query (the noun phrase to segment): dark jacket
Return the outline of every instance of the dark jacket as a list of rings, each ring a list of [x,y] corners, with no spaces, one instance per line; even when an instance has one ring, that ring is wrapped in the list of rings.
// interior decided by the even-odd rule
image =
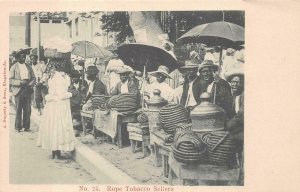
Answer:
[[[192,89],[193,95],[197,104],[200,104],[200,96],[202,93],[207,91],[207,89],[208,85],[206,81],[201,80],[201,79],[198,75],[194,81]],[[180,101],[180,103],[182,106],[186,106],[185,105],[187,98],[189,87],[189,83],[190,83],[188,79],[185,79],[183,86],[183,92],[182,97]]]
[[[222,79],[219,79],[213,86],[211,94],[211,102],[214,102],[214,97],[215,99],[215,104],[220,106],[221,107],[225,110],[227,119],[230,119],[233,115],[233,110],[232,105],[233,99],[231,93],[231,88],[228,82]],[[200,103],[200,95],[204,92],[206,92],[209,85],[210,84],[199,77],[195,80],[195,81],[193,85],[193,94],[195,99],[197,103]]]
[[[93,88],[93,92],[92,94],[88,93],[87,94],[86,99],[85,97],[85,101],[89,100],[92,95],[107,95],[107,91],[106,87],[102,81],[97,78],[94,81]]]
[[[240,96],[239,100],[240,102],[239,110],[226,124],[227,129],[233,136],[237,141],[243,141],[244,129],[244,94],[243,92]]]
[[[139,95],[139,85],[137,81],[132,80],[128,80],[128,91],[129,93]],[[121,81],[119,82],[118,82],[116,86],[111,92],[112,97],[114,95],[122,94],[121,93],[121,85],[122,85]]]

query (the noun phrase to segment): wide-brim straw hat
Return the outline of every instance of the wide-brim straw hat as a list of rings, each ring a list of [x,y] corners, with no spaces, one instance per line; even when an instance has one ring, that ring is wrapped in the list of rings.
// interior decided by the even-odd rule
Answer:
[[[97,67],[95,66],[88,66],[86,72],[84,73],[89,74],[95,74],[95,75],[99,73],[99,71]]]
[[[157,77],[157,74],[161,74],[167,78],[173,79],[172,78],[169,74],[169,68],[165,66],[161,65],[162,66],[159,66],[157,71],[149,72],[149,75],[151,75],[155,77]]]
[[[129,69],[126,67],[121,67],[115,72],[118,74],[129,74],[133,72],[133,71]]]
[[[199,71],[200,72],[203,68],[208,67],[212,68],[214,70],[218,70],[218,68],[219,66],[214,64],[214,62],[210,60],[204,60],[200,65],[198,69]]]
[[[29,51],[22,49],[18,49],[20,50],[16,51],[15,56],[17,58],[19,58],[20,55],[23,54],[27,55],[28,53],[27,52]]]
[[[244,67],[242,66],[238,66],[240,67],[237,67],[225,72],[224,76],[226,81],[228,81],[234,76],[244,76]]]

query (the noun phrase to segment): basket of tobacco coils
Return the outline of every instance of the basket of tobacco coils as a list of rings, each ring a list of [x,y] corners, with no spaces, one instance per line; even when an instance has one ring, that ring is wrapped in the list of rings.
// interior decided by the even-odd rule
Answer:
[[[235,161],[236,146],[232,137],[228,131],[213,131],[215,132],[211,132],[203,133],[201,136],[201,140],[207,145],[208,153],[208,161],[213,164],[222,165],[228,166],[229,165]]]
[[[175,159],[180,162],[187,164],[198,164],[205,161],[206,155],[206,147],[205,145],[197,135],[193,132],[189,130],[183,130],[177,132],[174,137],[174,142],[172,146],[172,152]]]
[[[190,123],[191,121],[188,111],[184,108],[176,104],[169,104],[160,109],[159,114],[162,128],[166,134],[174,134],[176,129],[176,125],[180,123]]]
[[[179,123],[177,124],[175,129],[176,131],[176,132],[184,130],[190,130],[191,132],[192,128],[192,123],[188,123],[184,122],[185,123]]]
[[[109,109],[114,109],[120,112],[134,112],[139,108],[139,104],[137,96],[134,94],[119,94],[121,95],[117,95],[113,96],[107,101],[106,106]]]
[[[176,133],[179,131],[186,130],[192,130],[192,124],[190,123],[183,122],[185,123],[180,123],[176,124],[176,126],[174,134],[168,134],[166,134],[166,137],[164,139],[164,145],[171,145],[173,143],[174,139],[174,135]]]
[[[98,110],[105,111],[106,109],[106,103],[110,97],[109,96],[101,95],[93,95],[91,99],[92,107],[93,110],[100,109]]]

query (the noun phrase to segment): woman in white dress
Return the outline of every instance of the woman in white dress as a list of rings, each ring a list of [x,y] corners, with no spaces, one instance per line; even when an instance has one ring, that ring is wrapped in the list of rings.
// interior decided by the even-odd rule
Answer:
[[[120,75],[116,73],[119,69],[120,67],[121,69],[124,65],[123,61],[120,59],[119,58],[117,54],[114,54],[112,59],[109,62],[106,68],[105,75],[109,76],[109,81],[108,90],[109,94],[113,88],[115,88],[117,84],[120,80]]]
[[[42,118],[38,135],[37,146],[40,146],[45,149],[53,151],[51,158],[54,159],[56,155],[59,160],[61,157],[61,151],[73,151],[75,142],[75,136],[72,123],[72,119],[70,105],[70,98],[72,95],[68,90],[70,83],[70,79],[68,75],[61,71],[61,63],[58,61],[51,61],[48,65],[50,73],[50,76],[48,80],[49,94],[45,96],[46,104],[44,109],[44,113]]]

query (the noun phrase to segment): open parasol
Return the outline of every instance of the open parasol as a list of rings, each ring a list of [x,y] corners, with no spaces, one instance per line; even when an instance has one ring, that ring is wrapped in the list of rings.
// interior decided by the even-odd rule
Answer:
[[[85,59],[90,58],[104,58],[112,56],[112,53],[104,48],[93,43],[88,41],[79,41],[72,44],[72,54],[75,55],[82,57]]]
[[[104,48],[93,43],[89,41],[79,41],[72,44],[72,49],[71,54],[79,56],[85,59],[90,58],[101,58],[99,59],[107,58],[112,56],[112,53]],[[83,67],[82,76],[82,84],[84,80],[84,76],[85,66],[81,66]]]
[[[134,43],[130,44],[125,44],[121,46],[120,45],[116,51],[120,59],[127,65],[131,67],[135,70],[143,72],[143,85],[145,82],[146,72],[149,72],[157,70],[160,65],[163,65],[168,67],[170,71],[170,72],[180,67],[180,65],[176,58],[175,59],[172,55],[162,48],[151,45],[143,44]],[[144,109],[144,91],[145,93],[144,87],[146,86],[143,86],[142,95],[142,106]]]
[[[121,46],[120,45],[116,51],[120,59],[127,65],[138,71],[144,71],[144,66],[147,72],[148,72],[157,70],[160,65],[164,65],[168,67],[170,70],[170,72],[180,67],[180,65],[177,60],[177,59],[172,56],[172,55],[162,48],[151,45],[143,44],[134,43],[130,44],[125,44]]]

